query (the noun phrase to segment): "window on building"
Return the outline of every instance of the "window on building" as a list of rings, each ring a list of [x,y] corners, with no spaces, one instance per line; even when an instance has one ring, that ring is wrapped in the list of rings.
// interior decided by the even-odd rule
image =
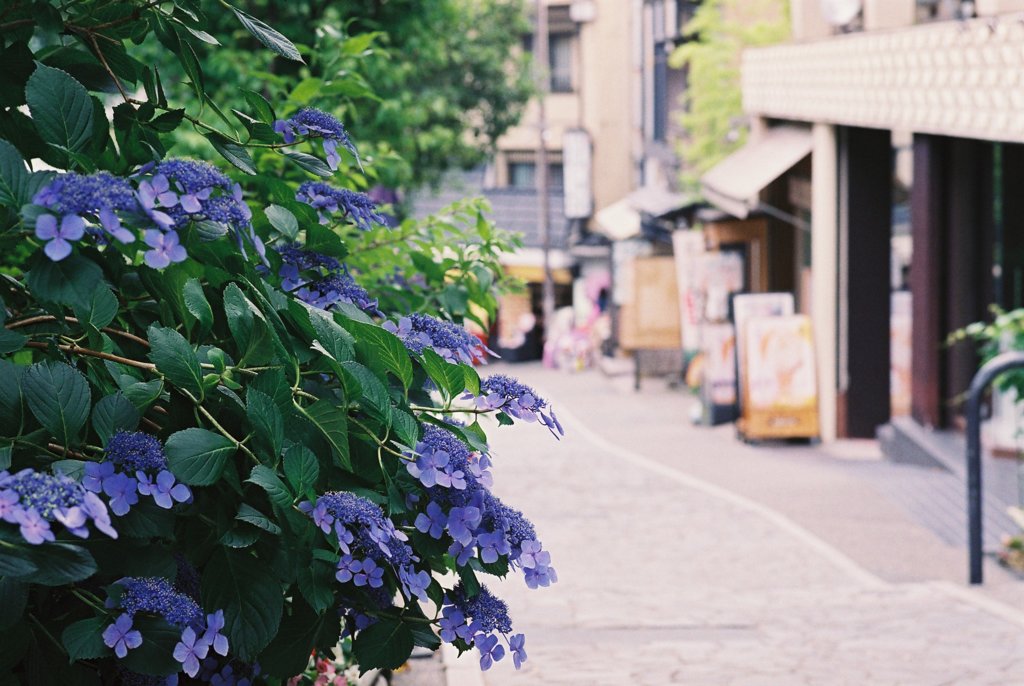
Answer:
[[[521,159],[508,161],[508,185],[513,188],[526,189],[536,189],[536,169],[535,162]],[[549,163],[548,182],[551,189],[563,189],[563,164],[559,161]]]
[[[573,41],[575,33],[549,33],[549,91],[553,93],[568,93],[574,91],[573,74]],[[523,44],[526,51],[532,52],[533,46],[533,36],[529,35],[524,38]]]
[[[572,56],[573,36],[567,33],[549,34],[549,57],[550,79],[550,91],[557,93],[573,92]]]
[[[655,141],[664,142],[667,137],[668,121],[670,105],[668,101],[668,60],[669,48],[665,42],[655,43],[654,50],[653,79],[653,126],[652,137]]]

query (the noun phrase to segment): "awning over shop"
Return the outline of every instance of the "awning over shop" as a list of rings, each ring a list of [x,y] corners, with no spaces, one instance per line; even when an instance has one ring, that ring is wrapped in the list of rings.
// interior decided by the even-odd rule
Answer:
[[[635,237],[641,234],[643,214],[660,217],[690,205],[694,201],[689,196],[650,186],[645,186],[635,191],[618,201],[597,212],[594,218],[594,230],[612,240],[624,240]]]
[[[765,135],[755,142],[749,143],[709,170],[701,179],[703,194],[711,203],[738,218],[745,218],[759,205],[758,196],[762,190],[808,155],[812,149],[812,134],[809,128],[790,126],[782,126],[769,129]]]

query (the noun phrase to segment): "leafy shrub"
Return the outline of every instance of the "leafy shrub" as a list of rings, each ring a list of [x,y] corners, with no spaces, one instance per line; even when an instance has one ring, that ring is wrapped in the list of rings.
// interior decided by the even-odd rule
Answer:
[[[501,374],[481,379],[475,368],[491,353],[457,321],[487,322],[503,283],[497,257],[518,241],[489,225],[478,202],[461,203],[438,217],[388,228],[382,210],[364,193],[310,179],[339,177],[355,184],[366,178],[355,142],[332,114],[307,108],[280,117],[259,93],[245,92],[247,109],[232,109],[233,122],[207,94],[193,40],[215,42],[197,2],[13,2],[0,11],[5,76],[0,115],[0,242],[29,248],[7,255],[0,296],[0,683],[282,683],[332,657],[339,640],[359,669],[399,667],[415,646],[476,648],[483,670],[510,651],[517,668],[526,657],[522,634],[514,634],[506,606],[480,583],[479,576],[521,570],[529,587],[546,587],[557,577],[530,521],[491,493],[491,457],[479,415],[541,423],[558,437],[562,431],[548,403],[527,387]],[[197,98],[181,108],[168,102],[155,69],[132,57],[131,46],[155,40],[178,57]],[[197,130],[233,169],[228,173],[206,161],[166,156],[185,128]],[[283,59],[302,60],[302,50],[260,20],[226,4],[246,30]]]

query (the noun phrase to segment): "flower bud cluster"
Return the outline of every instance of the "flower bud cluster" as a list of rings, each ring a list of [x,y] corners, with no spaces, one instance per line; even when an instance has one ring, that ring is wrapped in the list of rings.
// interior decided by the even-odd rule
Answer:
[[[287,119],[280,119],[274,122],[273,127],[274,131],[282,135],[285,142],[290,144],[297,140],[297,135],[311,139],[322,138],[322,147],[330,170],[336,170],[341,160],[336,148],[339,144],[353,154],[358,161],[358,153],[341,122],[329,113],[310,107],[304,107]]]
[[[322,182],[308,181],[301,184],[296,193],[296,199],[317,209],[321,224],[328,224],[331,214],[339,213],[363,231],[371,229],[373,224],[387,224],[386,219],[378,213],[376,203],[366,194],[331,186]]]

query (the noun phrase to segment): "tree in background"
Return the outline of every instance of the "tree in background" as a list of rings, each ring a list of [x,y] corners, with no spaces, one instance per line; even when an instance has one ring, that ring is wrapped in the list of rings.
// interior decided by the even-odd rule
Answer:
[[[226,82],[247,84],[266,95],[323,108],[344,119],[354,135],[375,145],[366,152],[377,157],[378,183],[391,188],[408,188],[438,181],[447,168],[469,168],[484,161],[497,138],[517,123],[533,89],[528,56],[515,49],[529,29],[522,0],[416,0],[288,1],[249,0],[238,5],[250,14],[265,17],[283,33],[309,45],[311,58],[306,65],[278,58],[268,67],[251,59],[256,40],[239,29],[230,12],[211,12],[211,35],[231,46],[218,52],[216,64],[204,65],[215,79],[230,75]]]
[[[745,143],[748,130],[744,117],[740,81],[740,58],[744,48],[783,42],[789,35],[788,0],[705,0],[697,10],[693,18],[683,29],[689,40],[678,47],[670,57],[671,67],[688,69],[688,86],[684,97],[684,110],[679,119],[686,133],[678,149],[683,166],[682,184],[691,188],[699,185],[700,175]]]

